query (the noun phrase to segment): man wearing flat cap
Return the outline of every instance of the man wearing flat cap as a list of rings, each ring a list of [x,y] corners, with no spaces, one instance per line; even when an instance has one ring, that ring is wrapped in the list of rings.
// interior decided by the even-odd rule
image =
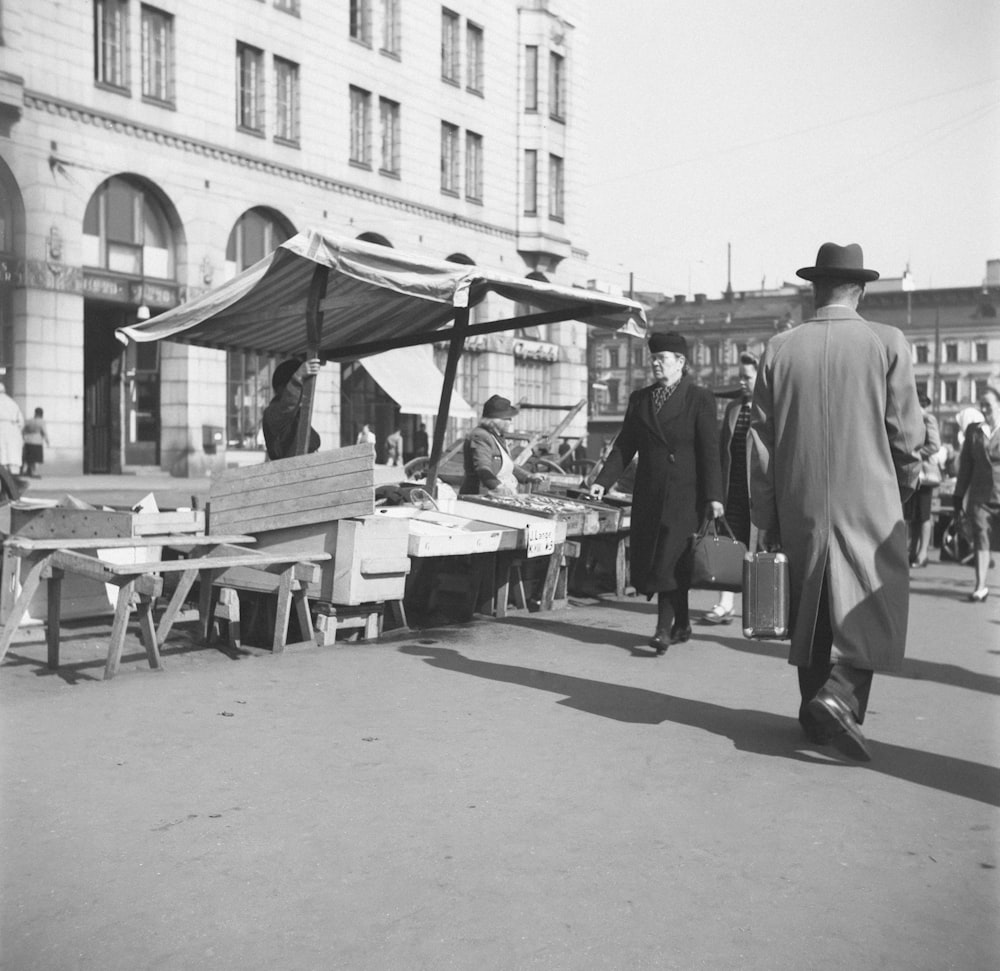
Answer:
[[[798,719],[811,743],[833,746],[849,758],[866,762],[871,756],[862,730],[874,671],[899,671],[906,641],[909,583],[907,532],[902,505],[917,485],[924,428],[907,342],[899,329],[863,319],[857,311],[866,283],[878,278],[878,272],[865,268],[860,245],[821,245],[814,266],[800,268],[798,275],[814,284],[815,317],[770,339],[761,360],[754,392],[751,429],[751,517],[768,549],[780,549],[788,556],[790,580],[790,663],[797,666],[801,700]]]
[[[505,437],[511,421],[519,412],[507,398],[495,394],[484,403],[481,422],[469,435],[464,444],[464,476],[459,492],[463,494],[515,495],[520,482],[539,482],[544,479],[544,475],[528,472],[514,463],[506,444]]]
[[[703,516],[720,517],[724,512],[719,437],[713,392],[697,385],[687,372],[688,349],[685,337],[673,331],[653,334],[648,341],[654,383],[631,394],[621,429],[590,491],[598,500],[621,476],[634,456],[638,455],[634,486],[630,538],[630,573],[635,590],[648,596],[658,595],[657,624],[649,645],[661,657],[670,645],[689,641],[691,630],[688,605],[688,580],[684,556],[690,535],[698,530]]]

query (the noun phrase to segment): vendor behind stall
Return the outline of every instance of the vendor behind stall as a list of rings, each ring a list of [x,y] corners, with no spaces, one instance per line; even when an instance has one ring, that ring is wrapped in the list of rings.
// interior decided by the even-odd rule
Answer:
[[[518,483],[544,481],[544,475],[529,473],[513,462],[504,438],[512,418],[519,413],[508,399],[494,394],[484,403],[481,423],[467,436],[464,448],[464,476],[459,494],[516,495]]]
[[[268,459],[274,460],[294,455],[303,391],[303,382],[306,376],[318,374],[322,363],[318,357],[301,362],[295,359],[286,360],[275,368],[272,378],[272,387],[275,393],[271,401],[265,409],[262,420],[262,427]],[[320,445],[320,438],[317,432],[310,427],[308,453],[316,452]]]

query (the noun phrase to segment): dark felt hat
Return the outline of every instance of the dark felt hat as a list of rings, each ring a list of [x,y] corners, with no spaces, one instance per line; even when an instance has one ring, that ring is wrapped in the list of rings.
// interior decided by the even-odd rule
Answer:
[[[651,334],[648,341],[649,350],[651,354],[657,354],[665,351],[684,356],[688,359],[688,346],[686,340],[681,334],[674,332],[658,333]]]
[[[518,414],[518,409],[512,405],[508,398],[497,395],[492,395],[485,403],[483,407],[482,418],[512,418]]]
[[[827,279],[864,283],[878,279],[880,274],[876,271],[864,268],[863,252],[859,244],[851,244],[840,246],[831,242],[826,242],[818,250],[815,266],[802,268],[797,271],[798,277],[811,281]]]
[[[272,389],[276,392],[281,391],[289,382],[298,369],[301,363],[299,360],[291,359],[282,362],[275,368],[272,377]]]

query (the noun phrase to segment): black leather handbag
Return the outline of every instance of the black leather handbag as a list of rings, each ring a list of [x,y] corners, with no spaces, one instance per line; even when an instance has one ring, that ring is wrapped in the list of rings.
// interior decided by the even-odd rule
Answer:
[[[715,519],[710,517],[705,519],[699,531],[691,535],[687,552],[687,562],[690,588],[740,592],[742,588],[743,560],[748,551],[746,545],[736,539],[727,521],[722,517]],[[718,531],[721,522],[723,532]]]

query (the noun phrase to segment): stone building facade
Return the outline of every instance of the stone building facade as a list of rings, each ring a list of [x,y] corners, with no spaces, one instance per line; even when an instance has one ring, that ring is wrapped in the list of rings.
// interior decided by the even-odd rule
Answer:
[[[257,431],[275,359],[166,343],[124,348],[114,337],[114,328],[168,309],[225,281],[304,227],[571,285],[587,284],[586,252],[578,236],[586,127],[583,120],[586,4],[579,0],[355,0],[334,4],[310,0],[155,0],[4,0],[0,12],[0,363],[7,389],[26,413],[43,406],[52,442],[49,471],[115,472],[144,466],[195,475],[262,458]],[[539,405],[571,406],[587,394],[586,326],[570,322],[480,340],[463,355],[459,390],[474,408],[494,392]],[[432,430],[433,415],[400,415],[391,394],[356,364],[330,365],[320,374],[314,422],[328,448],[347,442],[367,420],[383,438],[398,422],[410,442],[419,421]],[[551,424],[552,411],[526,408],[520,425],[526,430]],[[481,314],[512,316],[516,309],[493,297]]]

